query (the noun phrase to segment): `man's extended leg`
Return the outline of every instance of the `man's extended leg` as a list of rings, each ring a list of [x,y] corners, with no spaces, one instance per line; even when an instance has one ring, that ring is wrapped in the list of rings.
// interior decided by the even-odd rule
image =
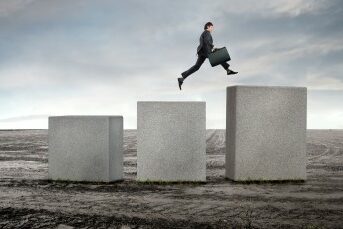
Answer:
[[[204,62],[205,61],[207,57],[200,55],[199,54],[196,62],[195,65],[191,67],[191,68],[186,71],[182,73],[181,72],[182,77],[178,78],[178,82],[180,90],[181,90],[181,85],[182,85],[184,80],[191,74],[198,70]]]
[[[206,59],[207,57],[200,55],[199,54],[196,62],[195,65],[194,65],[189,69],[181,74],[183,78],[184,79],[188,77],[190,75],[198,70],[199,70],[199,69]]]

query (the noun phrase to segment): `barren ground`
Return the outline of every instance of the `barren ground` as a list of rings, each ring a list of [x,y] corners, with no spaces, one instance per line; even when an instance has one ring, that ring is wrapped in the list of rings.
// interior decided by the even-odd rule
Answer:
[[[47,130],[1,130],[0,135],[0,228],[119,228],[229,228],[233,227],[262,228],[287,227],[312,228],[343,228],[343,130],[307,130],[307,154],[308,158],[307,171],[308,180],[304,183],[254,183],[250,184],[236,183],[224,179],[225,143],[225,130],[207,130],[207,184],[143,184],[135,182],[136,172],[136,130],[125,130],[124,135],[124,181],[110,184],[92,183],[58,182],[48,181],[48,153]]]

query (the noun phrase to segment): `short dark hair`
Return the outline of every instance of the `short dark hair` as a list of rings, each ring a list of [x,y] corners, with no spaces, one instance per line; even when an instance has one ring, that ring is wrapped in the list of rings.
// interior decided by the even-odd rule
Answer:
[[[204,30],[205,30],[209,27],[214,25],[210,22],[208,22],[204,25]]]

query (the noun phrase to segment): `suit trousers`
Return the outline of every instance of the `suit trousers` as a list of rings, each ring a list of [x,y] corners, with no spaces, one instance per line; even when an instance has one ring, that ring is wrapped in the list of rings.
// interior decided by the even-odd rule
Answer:
[[[184,79],[186,78],[193,73],[200,69],[201,65],[203,64],[207,57],[203,55],[198,55],[197,61],[196,61],[195,65],[194,65],[190,68],[182,73],[181,74]],[[225,62],[221,64],[224,69],[226,70],[228,69],[230,65],[226,62]]]

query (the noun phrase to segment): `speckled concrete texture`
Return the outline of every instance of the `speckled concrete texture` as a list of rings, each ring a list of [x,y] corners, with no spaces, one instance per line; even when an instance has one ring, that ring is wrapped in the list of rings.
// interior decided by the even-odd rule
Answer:
[[[202,101],[185,101],[181,102],[167,101],[137,101],[137,180],[142,181],[206,181],[206,103]]]
[[[306,180],[306,124],[307,102],[307,88],[301,87],[260,86],[234,86],[227,87],[226,122],[226,177],[230,179],[238,181],[251,180]]]
[[[56,180],[87,181],[107,182],[119,180],[123,178],[123,116],[49,116],[48,142],[49,146],[48,152],[49,172],[48,170],[49,179]]]

